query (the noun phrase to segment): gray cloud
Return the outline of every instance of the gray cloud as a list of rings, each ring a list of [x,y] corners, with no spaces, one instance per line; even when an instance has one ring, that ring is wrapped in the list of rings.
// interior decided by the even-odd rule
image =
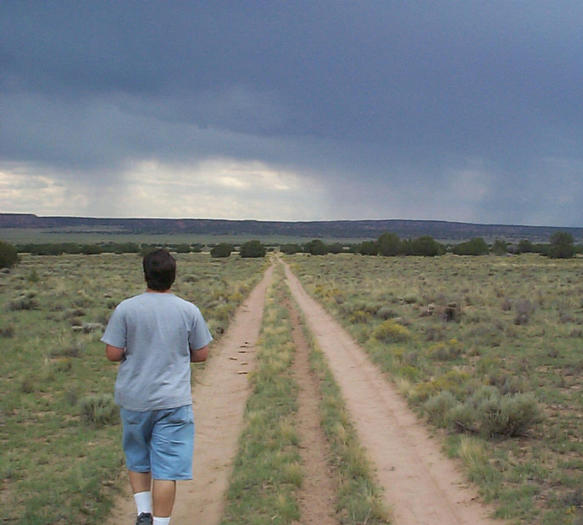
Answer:
[[[168,166],[196,166],[209,159],[237,159],[241,162],[261,161],[275,170],[294,172],[328,189],[320,210],[297,209],[298,218],[321,218],[322,209],[333,218],[398,217],[569,225],[583,225],[582,183],[583,106],[580,102],[583,82],[582,41],[583,6],[578,2],[381,2],[295,2],[271,4],[256,2],[171,3],[64,1],[52,3],[20,1],[0,4],[1,108],[0,146],[4,166],[19,164],[37,174],[44,169],[59,181],[83,180],[87,187],[119,184],[132,163],[154,159]]]

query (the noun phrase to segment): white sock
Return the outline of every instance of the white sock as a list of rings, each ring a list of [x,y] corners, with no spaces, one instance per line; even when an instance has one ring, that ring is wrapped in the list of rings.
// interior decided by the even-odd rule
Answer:
[[[152,513],[152,500],[151,491],[146,491],[142,492],[136,493],[135,492],[134,497],[137,509],[137,514],[139,515],[142,513]]]
[[[153,517],[153,525],[169,525],[170,523],[170,517]]]

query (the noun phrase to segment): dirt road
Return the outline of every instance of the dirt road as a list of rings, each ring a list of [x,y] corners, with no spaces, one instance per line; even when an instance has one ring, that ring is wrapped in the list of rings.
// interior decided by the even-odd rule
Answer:
[[[291,291],[320,347],[325,354],[353,420],[360,440],[376,468],[378,480],[384,489],[384,496],[392,511],[394,525],[492,525],[502,523],[485,517],[492,510],[481,505],[453,462],[442,455],[438,443],[431,439],[424,427],[411,412],[392,386],[341,326],[315,301],[309,297],[289,268],[285,266],[286,275]],[[252,370],[255,362],[254,349],[260,330],[266,289],[271,279],[272,267],[237,313],[222,341],[214,350],[205,372],[193,388],[196,422],[194,481],[180,482],[172,525],[217,525],[221,519],[228,482],[237,448],[237,440],[242,429],[244,408],[249,392],[247,372]],[[294,374],[300,389],[299,407],[302,421],[300,427],[306,449],[303,459],[306,466],[304,488],[300,496],[303,518],[300,523],[334,523],[334,486],[330,481],[326,466],[319,461],[327,455],[317,420],[317,407],[307,405],[317,397],[307,362],[307,345],[298,332],[299,317],[292,311],[295,343],[298,349]],[[133,498],[128,494],[119,501],[107,525],[131,524],[136,519]],[[321,447],[310,456],[310,448]]]
[[[314,300],[308,295],[286,264],[286,276],[293,296],[303,311],[309,327],[327,358],[332,372],[341,390],[356,427],[359,438],[376,467],[379,481],[384,488],[385,497],[391,508],[395,525],[491,525],[498,522],[489,519],[485,516],[492,510],[482,506],[452,461],[445,458],[440,451],[439,444],[430,438],[424,427],[407,407],[404,401],[345,330]]]

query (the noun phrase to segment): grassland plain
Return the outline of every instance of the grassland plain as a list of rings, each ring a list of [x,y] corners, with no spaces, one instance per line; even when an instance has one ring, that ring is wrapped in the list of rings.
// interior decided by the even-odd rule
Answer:
[[[286,256],[308,291],[335,315],[397,384],[412,406],[434,424],[449,454],[460,458],[466,464],[468,476],[477,483],[484,498],[497,506],[497,516],[514,522],[553,525],[582,523],[583,488],[583,398],[580,377],[583,370],[583,260],[554,261],[537,256],[495,257],[386,258],[334,255],[322,257]]]
[[[144,287],[140,258],[135,255],[107,255],[94,256],[22,257],[21,263],[10,272],[0,274],[0,484],[0,514],[5,522],[22,525],[53,524],[95,524],[108,511],[122,468],[122,455],[119,444],[120,431],[111,395],[117,366],[107,362],[99,338],[113,308],[124,298],[142,292]],[[260,278],[265,264],[264,260],[232,258],[217,260],[203,254],[178,255],[178,276],[173,291],[200,306],[216,339],[227,327],[232,313]]]

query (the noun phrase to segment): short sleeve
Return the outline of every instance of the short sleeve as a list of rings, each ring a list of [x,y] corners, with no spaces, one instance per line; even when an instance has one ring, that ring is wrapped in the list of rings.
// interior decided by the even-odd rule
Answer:
[[[195,307],[193,323],[189,335],[189,345],[191,349],[196,350],[203,348],[211,342],[213,338],[212,337],[205,321],[199,309]]]
[[[105,331],[101,339],[103,343],[120,348],[126,348],[127,341],[127,337],[126,325],[122,309],[118,306],[114,311],[109,321]]]

